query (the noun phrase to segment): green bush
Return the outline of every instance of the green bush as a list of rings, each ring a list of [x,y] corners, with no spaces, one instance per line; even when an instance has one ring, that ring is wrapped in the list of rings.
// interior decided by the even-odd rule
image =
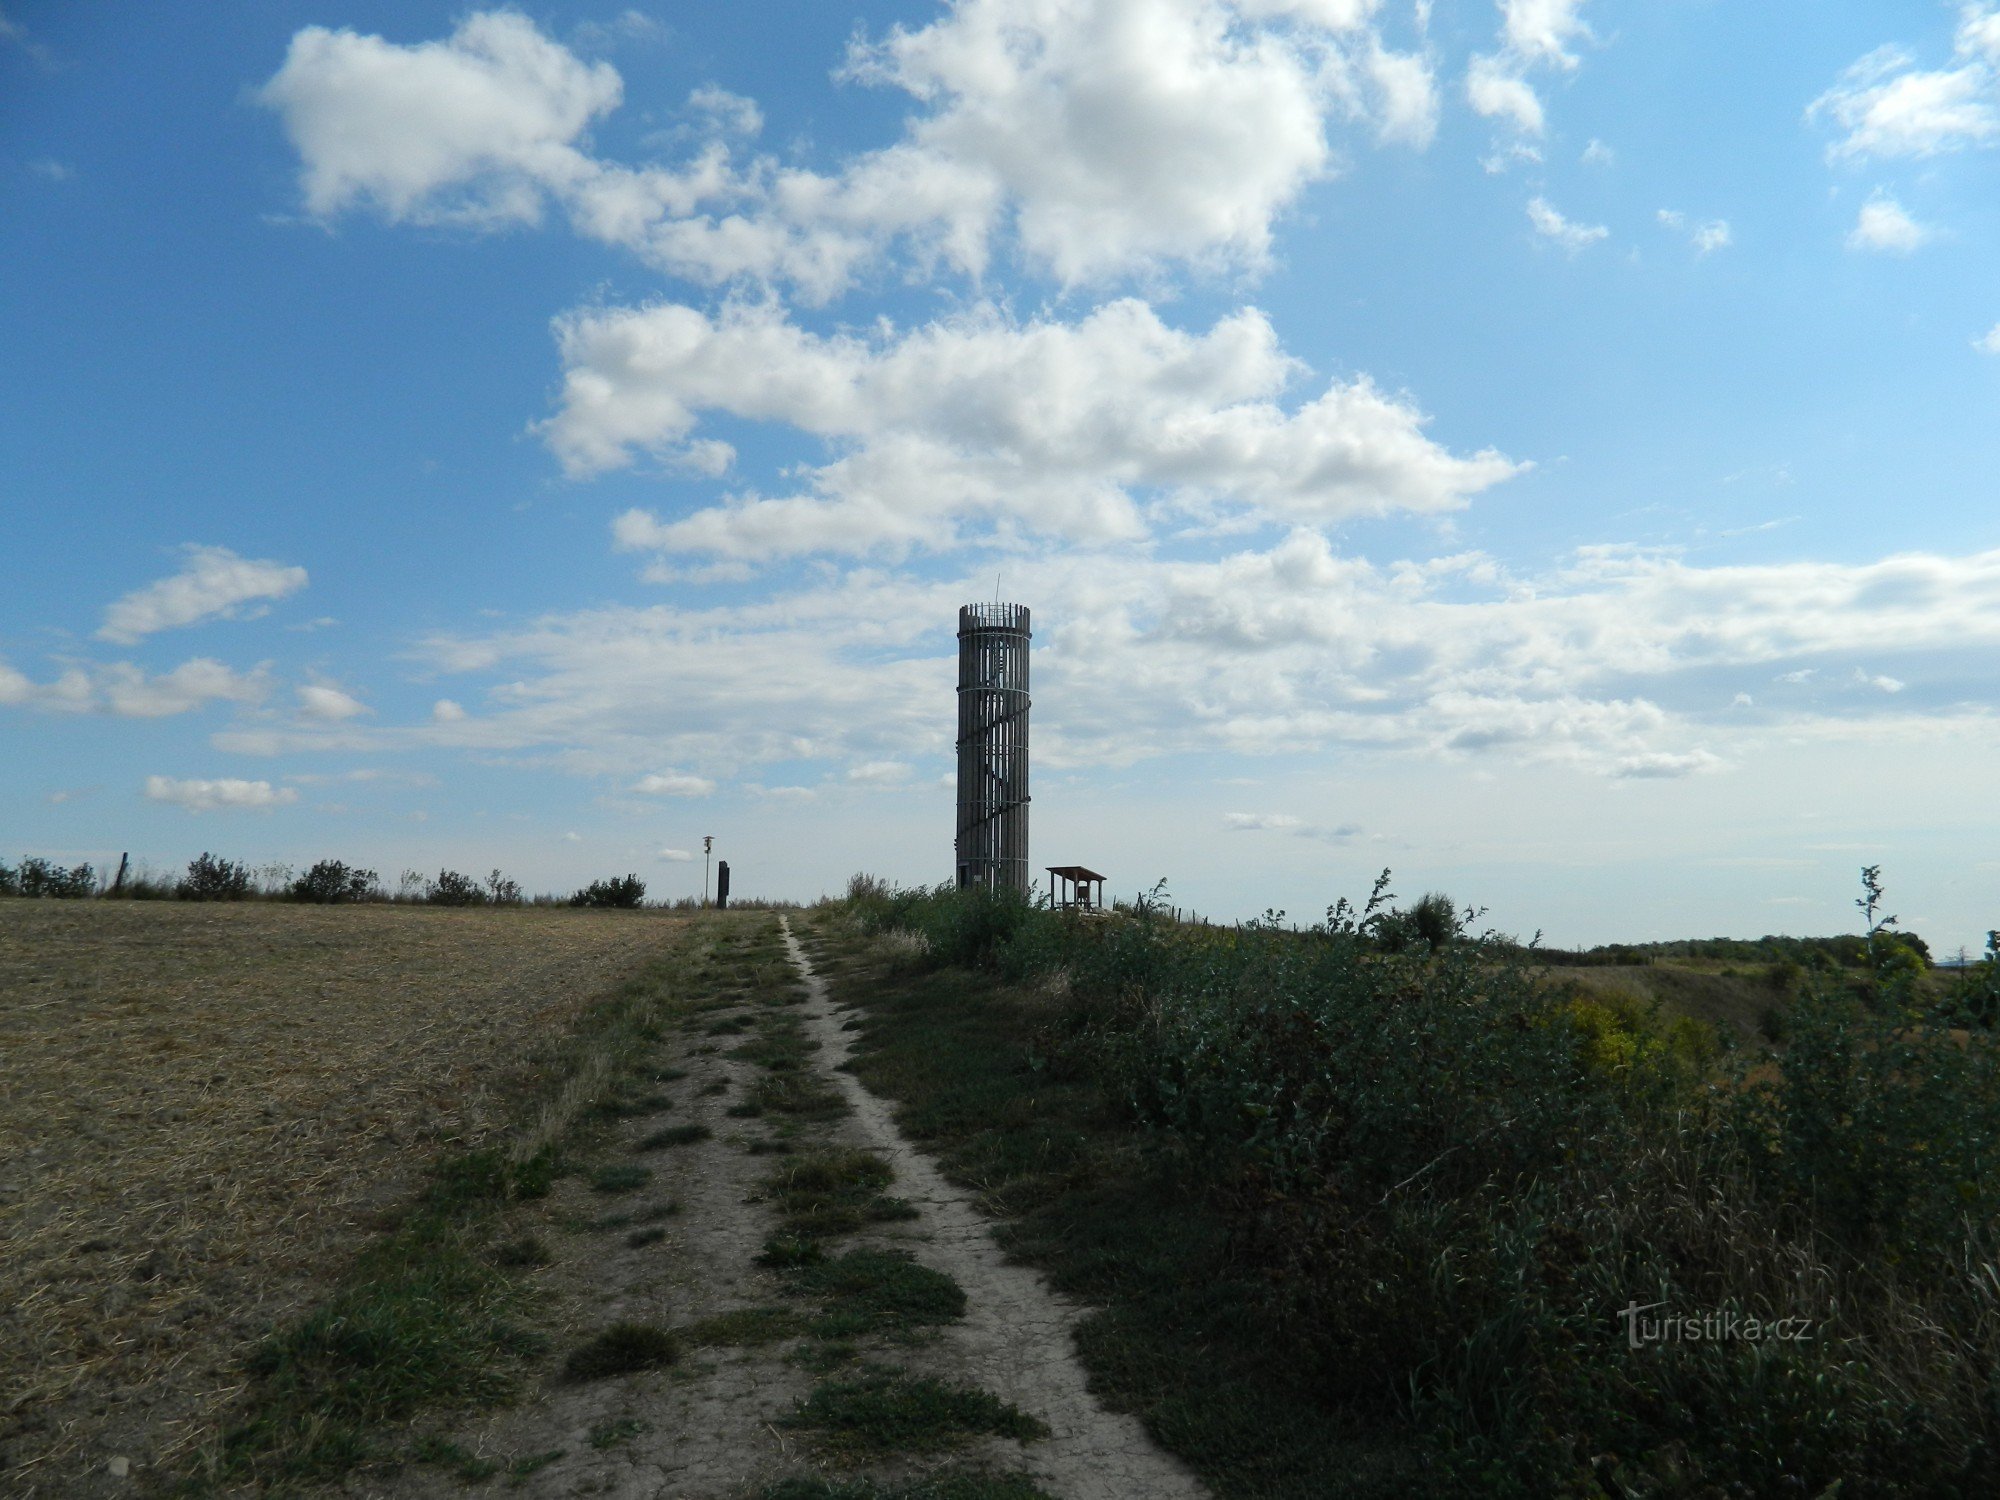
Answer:
[[[1016,979],[1059,978],[1064,1007],[1042,1050],[1048,1065],[1103,1077],[1233,1226],[1234,1255],[1264,1304],[1260,1340],[1286,1348],[1302,1379],[1340,1405],[1415,1419],[1459,1486],[1500,1495],[1772,1493],[1775,1475],[1805,1494],[1992,1493],[2000,1483],[2000,1301],[1990,1269],[2000,1257],[2000,1051],[1920,1015],[1921,953],[1868,904],[1869,935],[1851,940],[1868,971],[1866,1004],[1822,976],[1798,974],[1782,1059],[1731,1074],[1711,1028],[1615,992],[1578,993],[1550,983],[1533,950],[1494,936],[1419,929],[1411,912],[1389,910],[1386,873],[1364,905],[1341,902],[1303,932],[1275,912],[1238,928],[1180,926],[1143,898],[1114,920],[1083,920],[975,891],[858,889],[849,910],[864,928],[918,934],[934,961],[977,962]],[[1651,1303],[1678,1314],[1809,1320],[1818,1336],[1793,1342],[1691,1341],[1629,1349],[1618,1310]]]
[[[444,868],[435,880],[426,884],[423,899],[430,904],[449,906],[470,906],[488,904],[489,895],[479,882],[459,872]]]
[[[325,904],[374,900],[380,896],[379,879],[375,871],[348,866],[339,860],[321,860],[291,884],[290,893],[296,901]]]
[[[647,886],[636,874],[628,874],[621,878],[606,878],[597,880],[575,893],[568,903],[574,907],[635,909],[642,906]]]
[[[95,895],[97,881],[93,867],[86,863],[67,869],[40,857],[27,857],[16,870],[0,864],[0,894],[45,899],[81,899]]]
[[[176,885],[177,899],[193,901],[242,900],[250,893],[250,870],[243,864],[218,858],[205,851],[188,865],[186,876]]]

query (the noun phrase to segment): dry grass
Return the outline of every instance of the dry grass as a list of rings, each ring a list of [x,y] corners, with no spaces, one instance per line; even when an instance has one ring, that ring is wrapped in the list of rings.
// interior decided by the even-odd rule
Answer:
[[[90,1492],[114,1455],[137,1467],[163,1464],[204,1439],[239,1386],[243,1353],[271,1324],[303,1307],[442,1147],[472,1145],[502,1125],[578,1012],[667,938],[682,917],[628,912],[45,902],[0,901],[0,1492],[33,1496]]]

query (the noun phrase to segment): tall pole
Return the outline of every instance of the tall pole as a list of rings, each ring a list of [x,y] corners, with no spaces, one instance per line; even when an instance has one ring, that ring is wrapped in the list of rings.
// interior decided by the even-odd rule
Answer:
[[[710,854],[712,850],[713,836],[704,836],[704,886],[702,904],[705,909],[709,904]]]

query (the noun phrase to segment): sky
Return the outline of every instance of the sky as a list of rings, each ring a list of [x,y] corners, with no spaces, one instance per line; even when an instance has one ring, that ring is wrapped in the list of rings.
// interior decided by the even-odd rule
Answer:
[[[907,884],[950,877],[955,609],[997,595],[1034,611],[1032,864],[1081,863],[1210,916],[1312,919],[1389,867],[1401,897],[1441,888],[1504,931],[1560,943],[1856,930],[1860,867],[1881,865],[1892,911],[1947,952],[2000,925],[2000,846],[1989,773],[2000,747],[2000,5],[1845,0],[996,0],[494,8],[308,0],[157,7],[0,1],[0,853],[174,869],[203,849],[259,865],[339,858],[383,872],[503,869],[533,892],[636,871],[661,898],[700,892],[706,836],[742,893],[812,899],[861,869]]]

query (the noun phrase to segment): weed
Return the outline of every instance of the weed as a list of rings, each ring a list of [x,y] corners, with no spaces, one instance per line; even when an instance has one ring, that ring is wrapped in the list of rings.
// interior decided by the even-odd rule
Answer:
[[[582,1381],[638,1372],[672,1363],[679,1358],[679,1343],[671,1333],[652,1325],[619,1322],[571,1352],[565,1363],[565,1373],[571,1380]]]
[[[630,1248],[641,1248],[665,1240],[667,1231],[663,1228],[655,1226],[632,1231],[627,1237],[625,1243]]]
[[[830,1448],[861,1454],[926,1453],[954,1446],[973,1436],[988,1434],[1028,1441],[1048,1436],[1048,1425],[986,1391],[877,1367],[851,1379],[824,1382],[799,1403],[785,1425],[819,1431]]]
[[[715,1096],[726,1092],[729,1086],[727,1080],[721,1079],[715,1079],[702,1086],[697,1092],[702,1096]]]
[[[642,1419],[626,1418],[595,1423],[588,1431],[588,1440],[593,1448],[603,1450],[617,1446],[651,1430],[650,1425]]]
[[[715,1315],[684,1327],[679,1332],[688,1342],[697,1346],[754,1346],[777,1342],[797,1336],[805,1331],[805,1321],[793,1310],[775,1307],[747,1307]]]
[[[754,1258],[759,1265],[782,1269],[815,1265],[825,1260],[825,1252],[817,1239],[799,1235],[781,1234],[766,1239],[762,1252]]]
[[[651,1133],[639,1141],[635,1149],[649,1151],[691,1145],[711,1138],[712,1132],[708,1126],[690,1123],[667,1127]]]
[[[901,1330],[953,1321],[965,1315],[966,1296],[953,1277],[922,1265],[901,1251],[861,1248],[832,1259],[802,1265],[795,1271],[794,1285],[801,1294],[823,1301],[828,1313],[848,1320],[838,1331],[842,1335],[868,1331]]]

